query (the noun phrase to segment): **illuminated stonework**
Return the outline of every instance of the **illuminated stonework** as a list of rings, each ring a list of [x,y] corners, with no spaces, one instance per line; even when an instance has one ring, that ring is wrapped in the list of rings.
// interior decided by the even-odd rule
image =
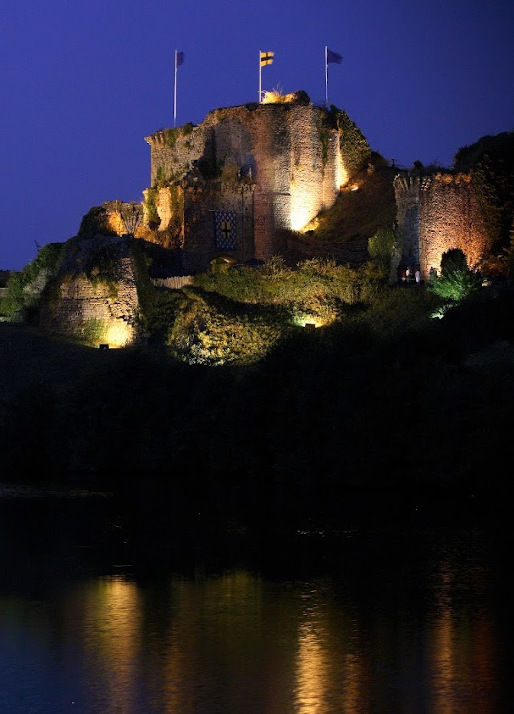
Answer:
[[[482,258],[490,252],[491,245],[469,174],[444,172],[433,175],[420,177],[406,174],[399,175],[395,178],[394,185],[397,209],[398,245],[398,255],[402,256],[403,262],[412,266],[419,265],[422,279],[427,279],[432,267],[439,272],[443,253],[456,247],[464,253],[471,268],[476,267]]]
[[[138,340],[137,315],[139,306],[133,261],[130,250],[130,242],[123,237],[97,235],[92,238],[68,242],[60,270],[55,280],[54,299],[41,305],[40,322],[44,329],[78,338],[94,347],[104,343],[113,348],[128,346]],[[87,267],[93,256],[103,253],[109,254],[109,265],[105,266],[104,272],[93,269],[89,275]]]
[[[173,143],[166,142],[166,133],[161,131],[145,138],[151,148],[151,177],[160,231],[166,230],[171,220],[177,229],[182,226],[182,254],[185,272],[202,272],[220,253],[217,247],[213,216],[215,211],[233,211],[236,237],[232,256],[241,263],[254,258],[266,260],[283,251],[283,231],[301,231],[321,212],[331,208],[351,175],[370,156],[370,148],[362,134],[343,112],[329,113],[325,108],[314,106],[304,91],[288,95],[272,94],[263,103],[214,110],[187,135],[176,132]],[[171,211],[162,194],[162,181],[181,193],[182,203],[176,198]],[[356,138],[346,156],[341,147],[352,131]]]

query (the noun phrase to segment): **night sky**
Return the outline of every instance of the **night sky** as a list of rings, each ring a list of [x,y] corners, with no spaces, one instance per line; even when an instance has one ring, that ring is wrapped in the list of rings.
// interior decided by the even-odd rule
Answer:
[[[325,103],[324,46],[343,56],[342,64],[328,64],[328,102],[347,112],[375,150],[401,167],[410,167],[415,160],[450,167],[456,151],[485,135],[514,130],[514,0],[362,0],[357,3],[340,0],[197,0],[188,3],[165,0],[2,0],[0,7],[0,50],[1,222],[0,269],[20,270],[36,257],[38,246],[67,240],[77,234],[82,217],[90,208],[108,200],[143,201],[142,191],[150,184],[150,148],[143,137],[173,125],[174,50],[185,53],[177,74],[176,125],[201,122],[212,109],[258,101],[259,50],[276,52],[273,64],[262,69],[262,90],[306,91],[314,104]]]

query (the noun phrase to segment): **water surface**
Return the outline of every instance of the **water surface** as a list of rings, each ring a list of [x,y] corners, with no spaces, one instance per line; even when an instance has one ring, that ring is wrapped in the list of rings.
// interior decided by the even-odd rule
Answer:
[[[480,529],[351,529],[335,533],[298,533],[294,543],[251,543],[235,537],[226,541],[159,546],[139,552],[119,531],[115,509],[106,497],[64,499],[57,496],[38,499],[3,499],[0,504],[0,713],[59,712],[144,714],[201,714],[386,714],[495,714],[509,711],[508,629],[507,597],[503,595],[505,562],[497,535]]]

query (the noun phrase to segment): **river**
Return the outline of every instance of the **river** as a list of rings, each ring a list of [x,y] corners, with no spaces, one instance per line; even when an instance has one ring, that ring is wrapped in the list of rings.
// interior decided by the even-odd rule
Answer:
[[[60,713],[101,714],[495,714],[512,711],[510,656],[510,603],[506,589],[508,560],[499,531],[479,528],[351,528],[333,532],[297,532],[292,542],[259,542],[235,533],[225,540],[166,543],[140,549],[129,542],[108,496],[76,494],[71,498],[56,494],[36,498],[4,490],[0,497],[0,710],[4,714]]]

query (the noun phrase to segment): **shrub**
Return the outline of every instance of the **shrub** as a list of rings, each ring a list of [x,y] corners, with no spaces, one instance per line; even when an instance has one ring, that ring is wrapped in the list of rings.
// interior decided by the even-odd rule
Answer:
[[[189,364],[220,365],[247,365],[258,361],[267,355],[290,329],[286,315],[254,307],[245,309],[208,294],[203,294],[193,289],[184,289],[175,320],[168,333],[167,343],[173,356]]]
[[[2,301],[2,313],[8,321],[26,321],[30,313],[37,308],[37,304],[42,291],[50,278],[55,274],[61,255],[63,244],[59,243],[49,243],[40,249],[36,258],[21,271],[11,273],[7,283],[7,291]]]
[[[389,267],[393,249],[395,242],[395,234],[393,229],[383,227],[378,229],[374,235],[368,239],[368,251],[370,258],[388,267]]]
[[[430,290],[440,297],[458,302],[479,291],[482,286],[482,278],[479,273],[469,269],[465,254],[459,249],[451,249],[444,253],[441,260],[441,274],[434,278],[430,286]]]

